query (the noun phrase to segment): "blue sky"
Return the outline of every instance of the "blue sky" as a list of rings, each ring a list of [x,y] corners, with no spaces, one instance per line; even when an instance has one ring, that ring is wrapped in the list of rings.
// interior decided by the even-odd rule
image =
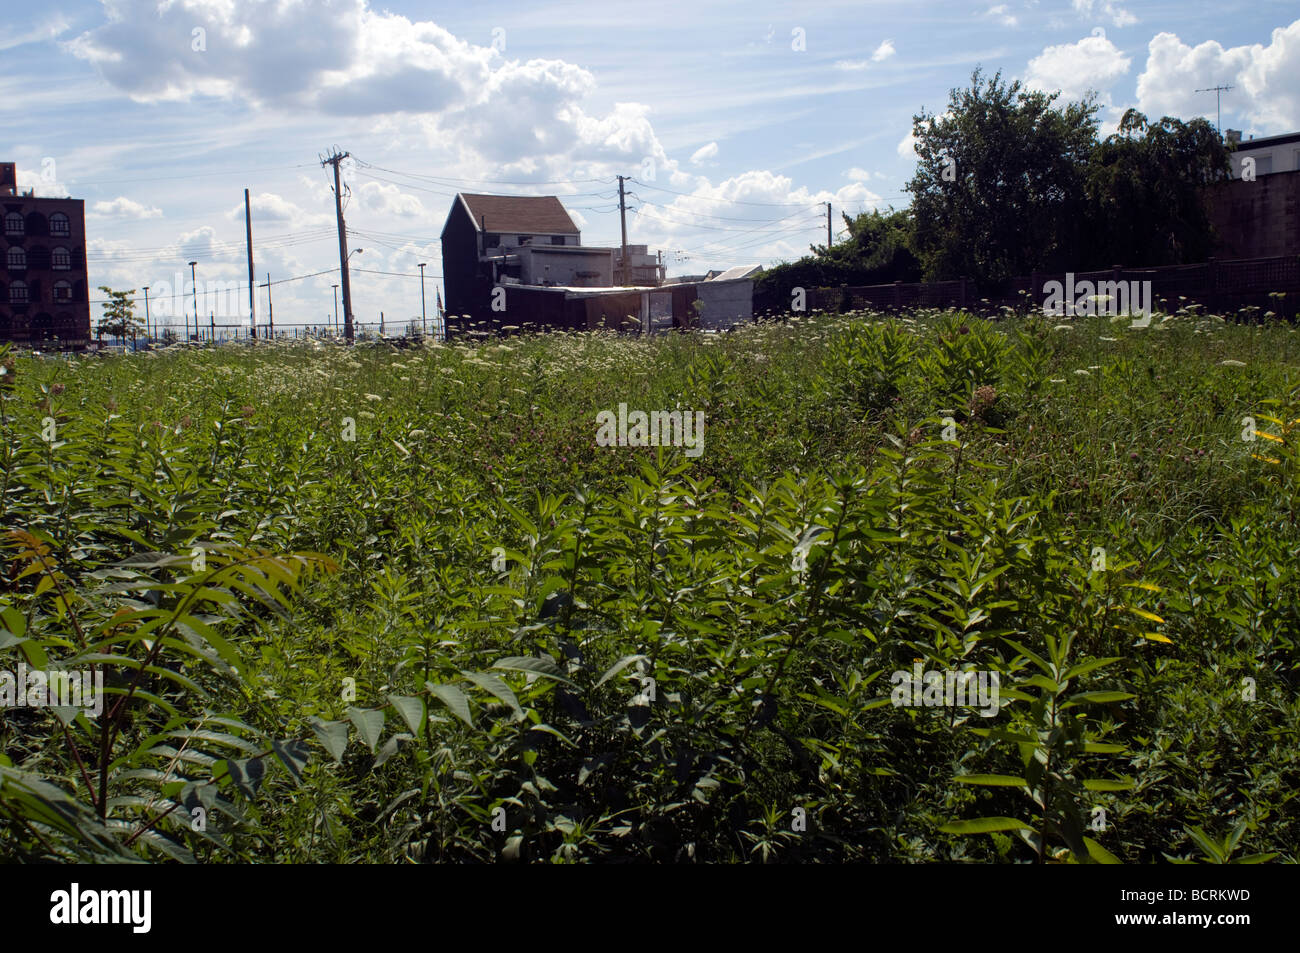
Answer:
[[[586,244],[616,244],[619,234],[615,174],[629,175],[629,241],[663,250],[671,275],[796,258],[825,237],[825,201],[842,231],[840,212],[908,204],[903,188],[915,162],[907,141],[914,112],[944,109],[950,88],[967,85],[976,65],[1075,98],[1096,89],[1106,130],[1131,105],[1152,116],[1214,117],[1215,95],[1194,90],[1224,83],[1223,125],[1260,136],[1300,130],[1300,20],[1293,2],[1159,3],[1053,0],[1031,2],[677,3],[386,3],[358,0],[59,0],[25,9],[9,6],[0,33],[1,160],[18,162],[22,185],[86,200],[91,285],[170,291],[177,325],[191,259],[201,281],[246,282],[242,189],[252,192],[257,282],[272,276],[277,321],[324,321],[332,312],[338,262],[332,195],[318,156],[335,145],[357,157],[344,162],[353,263],[354,310],[361,321],[403,322],[421,313],[417,262],[425,262],[430,309],[442,267],[437,237],[455,191],[557,193],[579,222]],[[258,289],[258,321],[266,321],[266,290]]]

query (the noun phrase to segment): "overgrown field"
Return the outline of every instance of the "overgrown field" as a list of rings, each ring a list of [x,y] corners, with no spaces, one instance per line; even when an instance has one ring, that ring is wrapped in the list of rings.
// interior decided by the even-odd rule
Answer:
[[[5,859],[393,862],[463,861],[1294,862],[1300,854],[1300,530],[1297,526],[1300,342],[1290,325],[1234,325],[1190,310],[1138,329],[1104,319],[987,321],[959,314],[818,316],[719,335],[554,335],[407,349],[270,344],[71,360],[8,354],[0,388],[4,546],[0,671],[65,669],[103,675],[103,710],[0,707],[0,855]],[[704,450],[596,445],[597,413],[631,409],[704,412]],[[990,672],[1000,696],[990,710],[896,697],[894,672]]]

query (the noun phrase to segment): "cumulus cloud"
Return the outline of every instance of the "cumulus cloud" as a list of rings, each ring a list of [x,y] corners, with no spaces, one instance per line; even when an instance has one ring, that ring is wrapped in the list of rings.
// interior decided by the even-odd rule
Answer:
[[[1124,27],[1138,23],[1137,17],[1111,0],[1072,0],[1073,9],[1084,19],[1098,19],[1109,20],[1115,27]]]
[[[1061,91],[1063,100],[1074,101],[1081,100],[1088,90],[1097,90],[1103,105],[1111,100],[1106,90],[1121,76],[1128,72],[1131,62],[1105,35],[1092,35],[1076,42],[1046,47],[1039,55],[1030,60],[1025,78],[1026,85],[1047,92]]]
[[[896,51],[892,39],[885,39],[872,54],[871,59],[875,62],[881,62],[895,55]]]
[[[109,22],[69,40],[66,48],[95,67],[106,81],[139,103],[186,101],[211,96],[246,103],[256,108],[314,112],[343,117],[367,117],[377,124],[411,116],[430,142],[453,142],[469,163],[485,159],[502,165],[530,155],[539,179],[562,169],[573,175],[576,155],[622,164],[647,158],[673,170],[640,103],[620,103],[604,115],[593,115],[582,109],[582,100],[596,88],[589,71],[558,59],[506,60],[495,48],[464,42],[434,23],[371,10],[366,0],[308,0],[271,4],[256,0],[103,0]]]
[[[870,60],[839,60],[834,63],[834,68],[846,71],[858,71],[867,69],[870,65]]]
[[[696,150],[690,157],[691,164],[698,165],[717,156],[719,150],[716,142],[711,142]]]
[[[362,184],[357,192],[364,207],[374,212],[408,218],[424,215],[426,211],[419,199],[412,195],[405,193],[396,185],[371,181]]]
[[[17,185],[21,191],[31,190],[35,197],[64,198],[70,197],[70,193],[66,186],[57,180],[39,172],[25,169],[20,165],[17,171]]]
[[[97,215],[133,219],[144,219],[161,217],[163,213],[159,208],[145,205],[123,196],[120,196],[111,201],[98,201],[92,207],[92,212]]]
[[[1153,119],[1166,115],[1188,118],[1195,116],[1214,117],[1214,97],[1196,89],[1222,84],[1236,87],[1223,98],[1228,112],[1243,117],[1263,134],[1293,131],[1300,125],[1300,19],[1285,27],[1274,29],[1268,46],[1261,44],[1225,48],[1215,41],[1207,41],[1191,48],[1174,33],[1161,32],[1150,40],[1146,65],[1137,82],[1138,109]]]
[[[915,146],[917,139],[910,130],[897,145],[897,154],[903,158],[916,158]]]

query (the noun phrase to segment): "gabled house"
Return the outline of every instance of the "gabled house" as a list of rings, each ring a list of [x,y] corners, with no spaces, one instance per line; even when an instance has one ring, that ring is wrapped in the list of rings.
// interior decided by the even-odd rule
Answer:
[[[582,287],[609,287],[614,281],[615,249],[582,246],[580,232],[556,196],[508,196],[459,193],[455,198],[441,234],[447,330],[449,336],[466,329],[467,322],[486,328],[525,323],[511,318],[495,289],[512,285]]]

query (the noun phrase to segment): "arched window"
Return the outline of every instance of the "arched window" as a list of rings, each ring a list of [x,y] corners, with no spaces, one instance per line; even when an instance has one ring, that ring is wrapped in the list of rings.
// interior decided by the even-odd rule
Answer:
[[[12,304],[25,304],[29,301],[28,292],[28,287],[24,281],[18,280],[11,283],[9,287],[9,302]]]
[[[14,246],[16,247],[10,247],[7,253],[7,266],[10,271],[25,271],[27,263],[26,253],[23,248]]]
[[[25,234],[24,220],[21,214],[16,212],[8,212],[4,218],[4,231],[7,236],[21,236]]]
[[[56,303],[68,303],[72,301],[73,291],[71,283],[65,280],[61,280],[54,283],[53,289],[54,299]]]
[[[52,213],[49,220],[50,235],[64,237],[70,236],[70,221],[67,215],[60,212]]]
[[[70,270],[71,266],[71,257],[68,249],[61,246],[56,246],[52,252],[52,266],[53,270]]]

